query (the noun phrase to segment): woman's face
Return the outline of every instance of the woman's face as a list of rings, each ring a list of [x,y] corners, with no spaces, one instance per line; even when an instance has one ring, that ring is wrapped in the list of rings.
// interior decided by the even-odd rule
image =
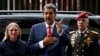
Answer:
[[[13,25],[11,25],[8,29],[8,35],[10,40],[12,41],[16,41],[18,36],[19,36],[19,30],[17,26]]]

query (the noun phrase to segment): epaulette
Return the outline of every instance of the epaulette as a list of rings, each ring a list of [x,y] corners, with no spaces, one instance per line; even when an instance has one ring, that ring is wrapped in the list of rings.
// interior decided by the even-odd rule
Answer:
[[[90,31],[95,34],[99,34],[99,33],[95,31]]]
[[[69,34],[71,34],[75,33],[75,31],[70,31]]]

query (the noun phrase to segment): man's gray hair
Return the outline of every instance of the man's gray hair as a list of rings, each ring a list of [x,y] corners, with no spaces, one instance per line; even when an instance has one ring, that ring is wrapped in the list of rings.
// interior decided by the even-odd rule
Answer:
[[[50,3],[51,4],[46,4],[43,9],[44,11],[46,8],[50,9],[54,9],[53,10],[56,14],[56,6],[55,5]]]

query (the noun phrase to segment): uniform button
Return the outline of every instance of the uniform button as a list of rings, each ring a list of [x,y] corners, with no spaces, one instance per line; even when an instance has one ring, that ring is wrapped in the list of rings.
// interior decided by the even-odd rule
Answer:
[[[84,44],[81,45],[84,46]]]
[[[84,50],[81,51],[84,52]]]
[[[78,56],[80,55],[75,55]]]
[[[77,46],[79,46],[78,44]]]
[[[83,54],[82,56],[84,56]]]
[[[76,51],[78,52],[80,50],[77,49]]]

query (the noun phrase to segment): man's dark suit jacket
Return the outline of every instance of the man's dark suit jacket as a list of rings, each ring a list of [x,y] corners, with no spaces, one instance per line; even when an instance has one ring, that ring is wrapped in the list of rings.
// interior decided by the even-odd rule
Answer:
[[[57,31],[56,26],[54,26],[53,31],[53,37],[56,37],[57,39],[56,43],[55,43],[51,45],[45,46],[42,50],[39,45],[39,41],[43,40],[45,36],[46,38],[47,34],[47,31],[45,23],[43,22],[44,23],[40,23],[32,26],[29,37],[28,42],[28,50],[30,53],[34,53],[34,55],[39,56],[66,56],[65,50],[65,46],[69,44],[70,43],[69,34],[68,35],[69,30],[68,26],[63,25],[62,28],[63,26],[63,32],[61,36],[58,35]]]

